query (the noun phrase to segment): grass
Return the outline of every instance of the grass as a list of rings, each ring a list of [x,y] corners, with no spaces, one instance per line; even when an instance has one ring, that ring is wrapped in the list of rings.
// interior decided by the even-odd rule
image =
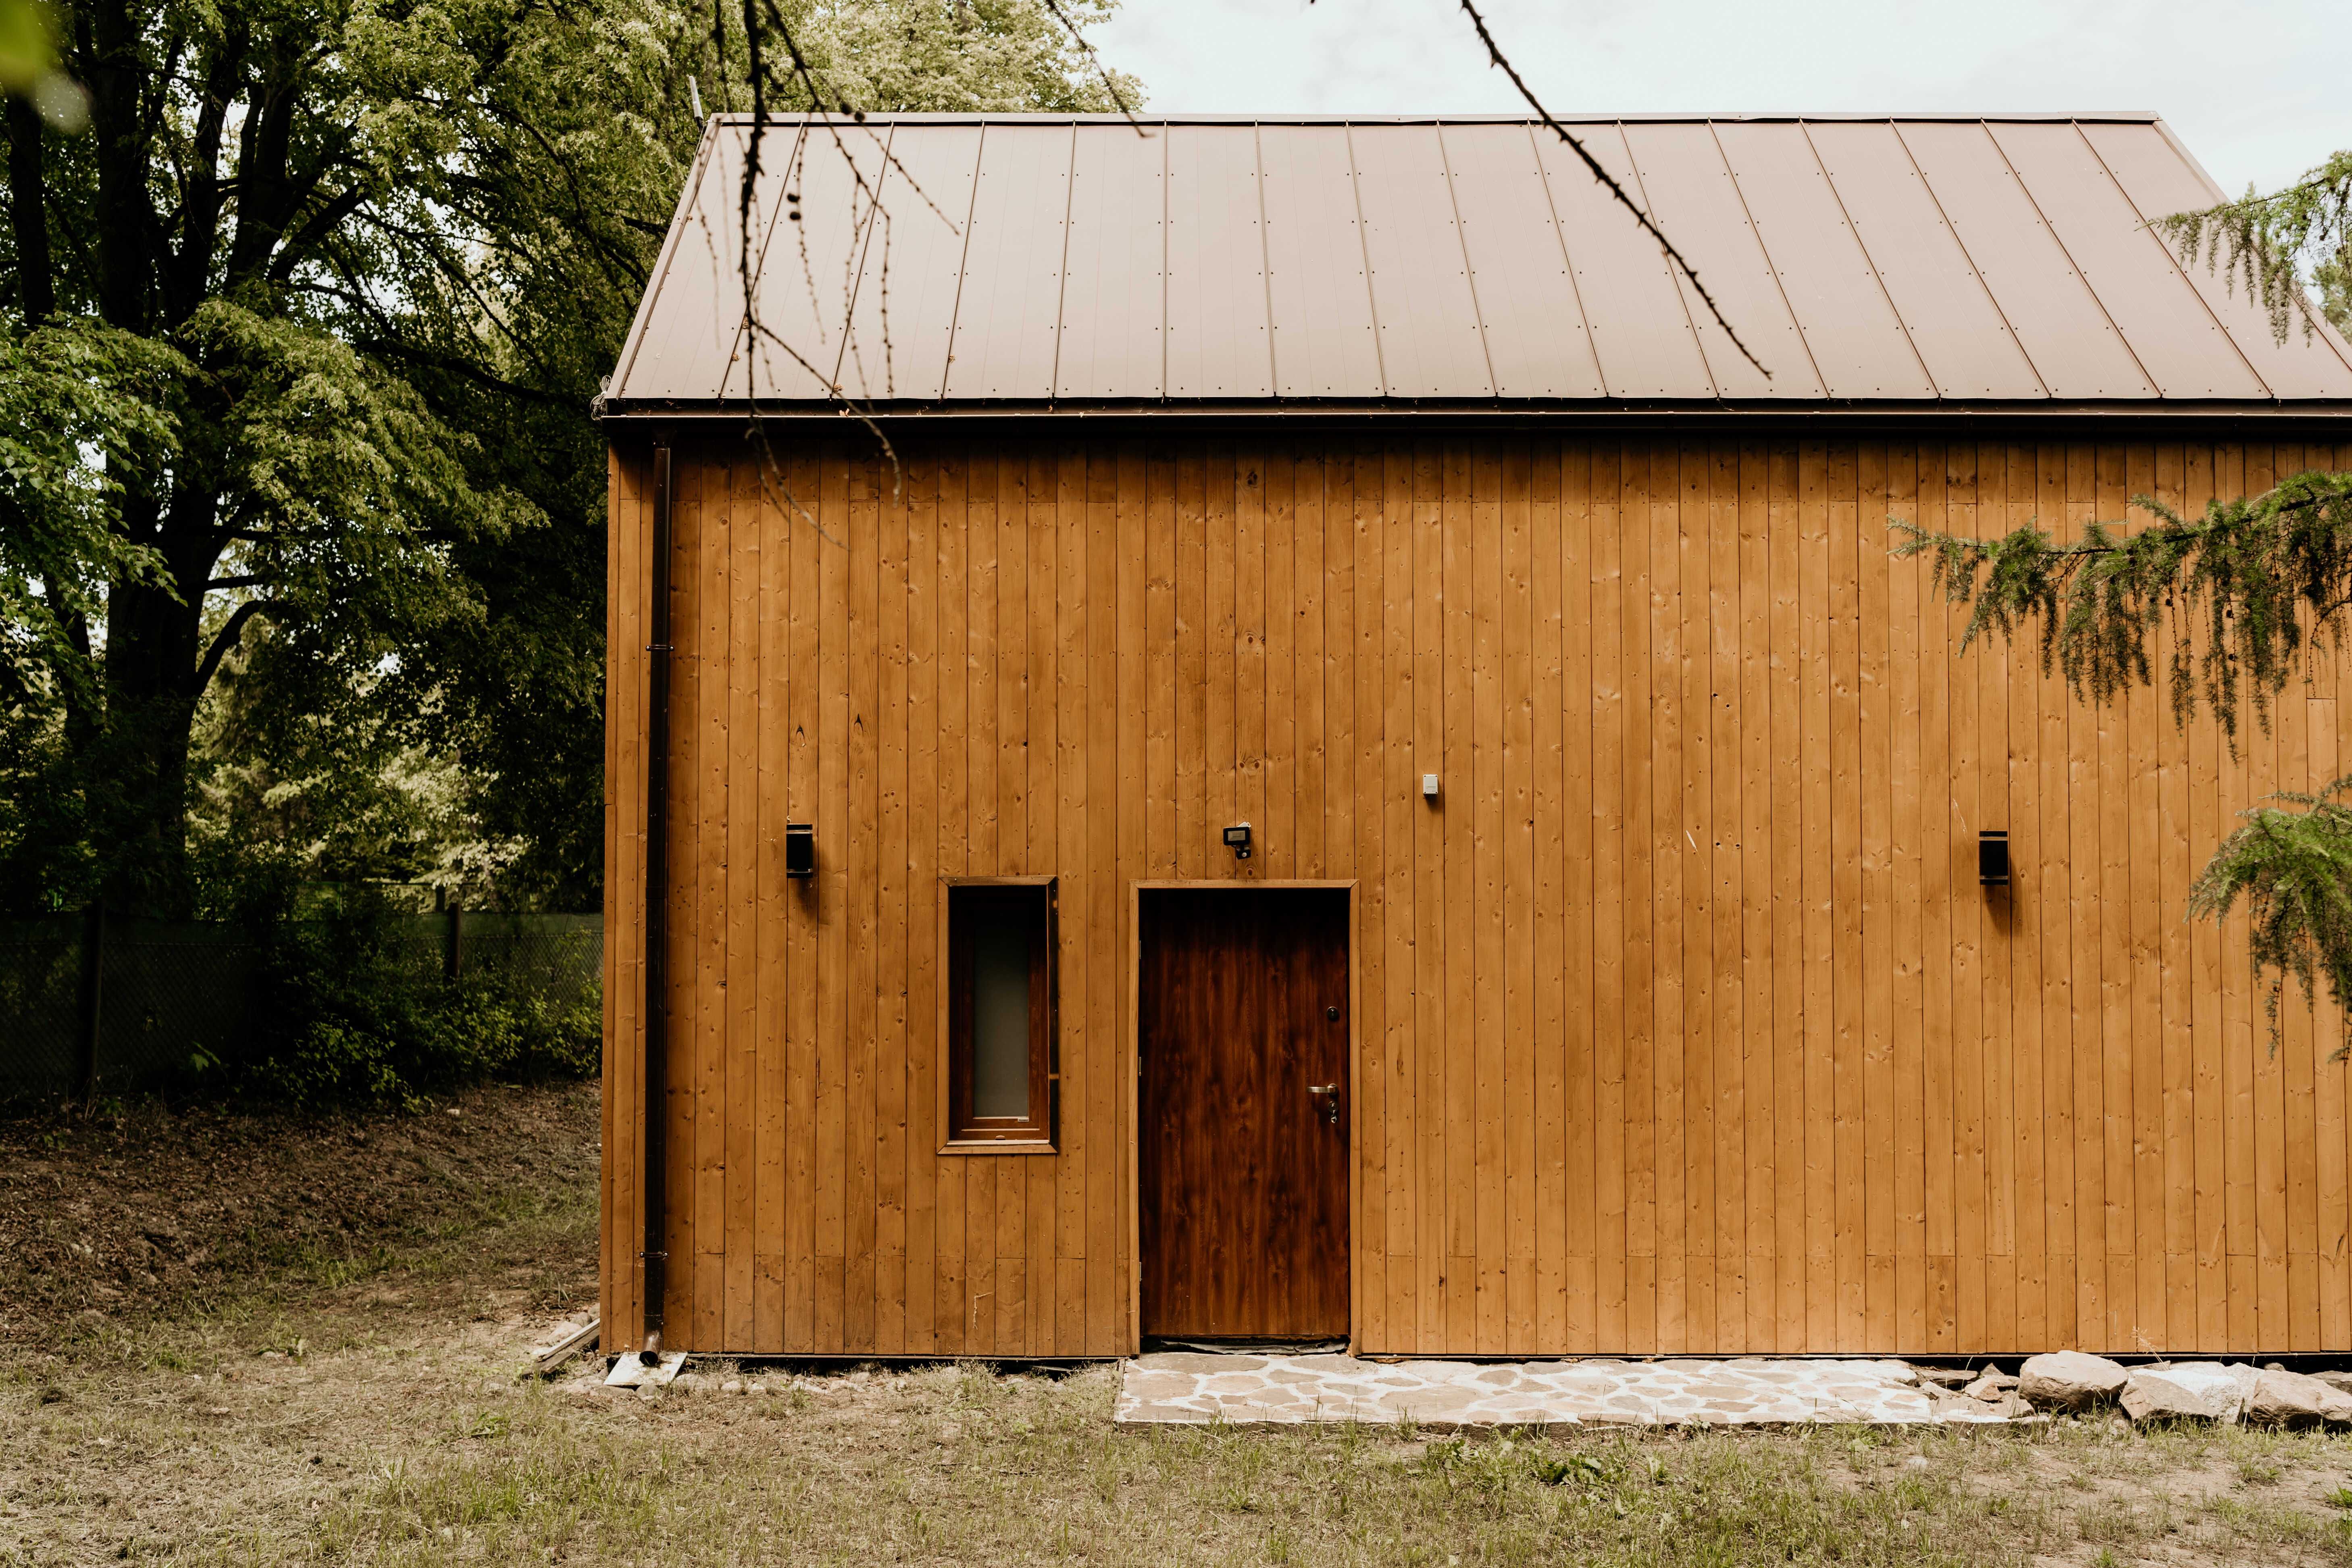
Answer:
[[[695,1383],[650,1397],[594,1393],[577,1373],[549,1384],[523,1373],[523,1351],[593,1279],[593,1186],[497,1193],[332,1256],[280,1256],[167,1313],[89,1323],[16,1357],[0,1385],[0,1563],[951,1563],[1595,1564],[2352,1563],[2352,1440],[2327,1436],[2185,1428],[2134,1435],[2097,1419],[2021,1432],[1855,1430],[1454,1436],[1399,1426],[1112,1428],[1113,1368],[708,1366]]]

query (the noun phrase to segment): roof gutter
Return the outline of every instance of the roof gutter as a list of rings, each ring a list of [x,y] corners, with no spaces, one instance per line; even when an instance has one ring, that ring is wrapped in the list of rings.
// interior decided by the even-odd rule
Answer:
[[[1199,125],[1321,125],[1543,124],[1543,119],[1525,111],[1385,113],[1310,112],[1265,113],[1161,112],[1147,110],[1141,113],[971,110],[872,112],[855,118],[856,126],[1003,124],[1136,126]],[[2160,123],[2160,111],[2147,109],[2055,110],[1998,112],[1948,110],[1826,111],[1782,110],[1557,113],[1551,117],[1564,125],[1733,122],[1814,124],[1842,122]],[[826,111],[801,112],[769,110],[763,120],[770,126],[852,124],[851,117]],[[709,123],[748,127],[760,116],[736,110],[709,116]]]
[[[1163,427],[1172,422],[1229,424],[1277,423],[1360,429],[1390,426],[1599,430],[1812,428],[1948,428],[1987,425],[2046,426],[2146,425],[2177,429],[2193,425],[2257,421],[2270,426],[2330,428],[2335,435],[2352,418],[2352,402],[2197,402],[2151,399],[2102,402],[1790,404],[1765,402],[1669,405],[1426,402],[1408,404],[1278,403],[1146,403],[1098,404],[981,402],[849,407],[837,404],[751,407],[713,402],[607,402],[598,416],[606,424],[780,425],[793,426],[870,423],[907,427],[928,424],[1045,420]]]

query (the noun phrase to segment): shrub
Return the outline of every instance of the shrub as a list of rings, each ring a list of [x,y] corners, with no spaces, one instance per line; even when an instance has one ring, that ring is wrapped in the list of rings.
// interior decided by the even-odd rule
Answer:
[[[199,1063],[206,1077],[217,1072],[235,1092],[304,1106],[417,1104],[426,1093],[487,1079],[535,1079],[583,1076],[597,1069],[602,1047],[601,999],[593,986],[572,1003],[552,1001],[533,984],[494,970],[446,978],[436,945],[419,943],[413,922],[380,901],[360,898],[310,918],[267,923],[248,1002],[249,1028],[225,1058]]]

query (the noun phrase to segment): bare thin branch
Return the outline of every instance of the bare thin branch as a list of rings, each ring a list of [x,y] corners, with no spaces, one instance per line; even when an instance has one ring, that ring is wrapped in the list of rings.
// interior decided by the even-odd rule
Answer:
[[[1473,0],[1458,0],[1490,57],[1490,63],[1503,71],[1529,108],[1578,156],[1591,174],[1633,216],[1643,230],[1652,237],[1673,264],[1685,277],[1715,321],[1747,361],[1769,381],[1772,374],[1746,344],[1700,279],[1698,273],[1639,203],[1575,136],[1542,104],[1504,53]]]
[[[1140,137],[1149,135],[1138,119],[1136,109],[1114,76],[1103,63],[1097,49],[1059,0],[1042,0],[1047,10],[1061,25],[1079,49],[1121,115]]]

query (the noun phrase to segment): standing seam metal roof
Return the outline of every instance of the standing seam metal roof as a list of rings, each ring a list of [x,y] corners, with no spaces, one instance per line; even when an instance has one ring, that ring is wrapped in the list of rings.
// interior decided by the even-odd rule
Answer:
[[[2034,117],[1623,117],[1574,121],[1580,136],[1687,255],[1769,378],[1747,360],[1629,216],[1541,123],[1508,117],[1233,119],[930,115],[767,122],[746,226],[741,177],[752,137],[749,117],[713,117],[608,394],[609,408],[825,405],[832,393],[888,409],[992,405],[1569,404],[1646,405],[2281,404],[2352,402],[2352,351],[2327,327],[2277,343],[2259,306],[2202,268],[2183,268],[2148,221],[2225,197],[2152,113]],[[747,325],[740,260],[754,253],[755,308]]]

